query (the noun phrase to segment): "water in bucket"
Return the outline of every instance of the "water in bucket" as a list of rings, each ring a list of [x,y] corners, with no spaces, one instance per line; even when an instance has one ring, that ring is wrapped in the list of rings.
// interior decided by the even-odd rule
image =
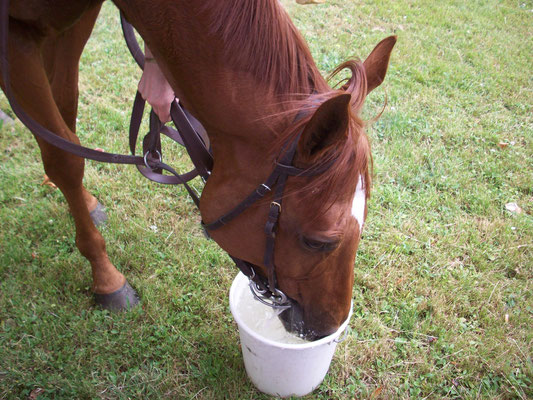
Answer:
[[[250,290],[243,290],[238,297],[236,305],[236,309],[245,324],[254,331],[265,338],[281,343],[292,344],[298,344],[307,343],[307,341],[297,335],[287,331],[278,317],[282,310],[276,310],[263,304],[254,298]]]

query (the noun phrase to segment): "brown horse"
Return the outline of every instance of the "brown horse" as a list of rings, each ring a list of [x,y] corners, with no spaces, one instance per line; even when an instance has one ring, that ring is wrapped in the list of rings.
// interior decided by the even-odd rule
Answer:
[[[314,337],[330,334],[347,318],[352,292],[354,262],[364,220],[370,185],[369,167],[370,149],[363,122],[358,116],[366,95],[384,81],[395,36],[381,41],[364,62],[351,61],[339,66],[351,70],[352,76],[340,89],[332,90],[319,72],[304,41],[277,0],[237,0],[169,1],[113,0],[144,39],[180,100],[207,129],[214,156],[214,168],[201,197],[201,217],[208,223],[218,218],[236,205],[270,174],[283,145],[290,139],[298,140],[294,165],[300,168],[328,165],[320,175],[288,177],[276,239],[274,259],[279,288],[289,296],[293,305],[284,318],[292,328]],[[78,62],[101,6],[101,0],[11,0],[8,49],[12,88],[18,102],[39,124],[65,138],[77,143],[76,131]],[[104,241],[90,217],[98,202],[83,186],[84,161],[38,140],[46,173],[65,195],[75,222],[77,248],[91,262],[94,294],[116,296],[127,281],[108,258]],[[266,274],[262,259],[265,246],[264,226],[269,207],[268,194],[265,200],[253,205],[229,224],[211,233],[213,239],[230,254],[256,265],[259,273]]]

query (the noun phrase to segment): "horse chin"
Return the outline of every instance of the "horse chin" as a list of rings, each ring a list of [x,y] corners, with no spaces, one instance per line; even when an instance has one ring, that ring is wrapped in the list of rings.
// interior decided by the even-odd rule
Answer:
[[[293,300],[290,300],[292,307],[280,313],[279,317],[284,326],[287,331],[297,335],[302,338],[308,341],[314,341],[322,338],[334,332],[320,332],[312,328],[306,327],[303,316],[303,309],[298,303]]]

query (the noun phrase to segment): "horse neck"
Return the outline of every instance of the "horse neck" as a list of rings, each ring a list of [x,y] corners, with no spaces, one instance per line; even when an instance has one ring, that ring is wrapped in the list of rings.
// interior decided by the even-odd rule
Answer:
[[[246,175],[263,175],[273,165],[264,158],[273,159],[271,151],[276,132],[279,132],[291,122],[290,117],[282,117],[290,106],[285,101],[288,97],[281,96],[251,73],[231,64],[224,53],[224,43],[209,34],[207,27],[212,26],[209,16],[199,11],[197,2],[183,2],[177,6],[171,6],[165,1],[142,2],[115,0],[146,41],[180,100],[206,128],[213,146],[216,167],[222,160],[226,170],[239,171]],[[319,81],[317,89],[327,87],[317,70],[315,75]],[[309,54],[307,65],[316,68]],[[265,40],[262,38],[252,37],[248,40]],[[267,118],[273,115],[278,117]]]

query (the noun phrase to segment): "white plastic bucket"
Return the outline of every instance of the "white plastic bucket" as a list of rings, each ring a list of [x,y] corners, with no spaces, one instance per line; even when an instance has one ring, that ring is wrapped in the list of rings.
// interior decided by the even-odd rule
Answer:
[[[233,281],[230,291],[230,309],[238,325],[244,362],[247,373],[251,381],[261,392],[280,397],[303,396],[311,392],[321,384],[329,368],[340,335],[346,329],[352,314],[352,307],[347,319],[335,333],[316,341],[299,344],[291,344],[276,342],[261,336],[246,325],[241,317],[237,306],[243,290],[249,290],[248,278],[240,272]]]

